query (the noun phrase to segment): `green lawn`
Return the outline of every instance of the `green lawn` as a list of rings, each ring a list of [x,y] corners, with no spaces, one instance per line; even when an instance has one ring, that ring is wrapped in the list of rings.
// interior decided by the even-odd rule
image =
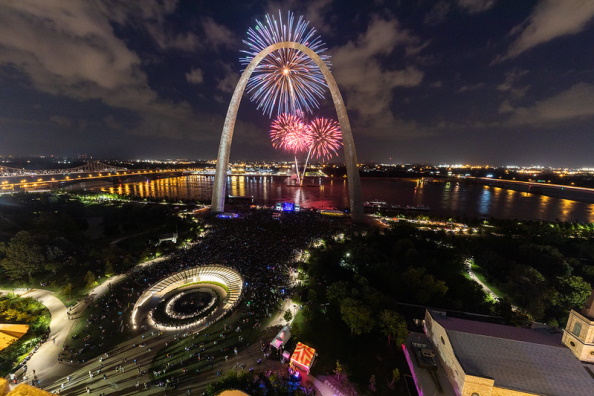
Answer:
[[[485,277],[483,271],[481,267],[475,264],[472,264],[471,268],[477,278],[496,294],[500,299],[504,298],[506,294],[500,289],[496,286],[488,281]]]

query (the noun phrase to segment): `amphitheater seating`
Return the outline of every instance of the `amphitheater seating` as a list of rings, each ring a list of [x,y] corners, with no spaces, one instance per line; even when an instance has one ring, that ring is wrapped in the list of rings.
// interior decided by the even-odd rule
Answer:
[[[198,281],[214,281],[225,285],[229,290],[228,301],[234,301],[240,297],[243,287],[243,280],[238,272],[231,268],[218,265],[211,265],[207,266],[195,267],[178,273],[168,277],[150,288],[150,292],[161,293],[165,293],[177,287],[190,283]]]

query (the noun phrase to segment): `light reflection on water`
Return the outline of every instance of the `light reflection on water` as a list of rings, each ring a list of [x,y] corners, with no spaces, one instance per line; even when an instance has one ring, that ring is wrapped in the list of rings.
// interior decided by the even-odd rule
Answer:
[[[393,205],[420,205],[429,206],[433,214],[448,216],[488,217],[525,219],[594,222],[594,205],[580,202],[488,186],[458,183],[419,183],[415,180],[409,180],[378,178],[361,178],[363,201],[381,200]],[[287,178],[256,176],[230,176],[227,180],[227,190],[229,195],[242,196],[253,196],[254,203],[272,205],[277,202],[291,201],[308,208],[334,208],[343,209],[348,207],[348,199],[347,180],[342,178],[308,178],[302,187],[293,186],[294,182]],[[207,202],[211,199],[213,176],[192,175],[178,177],[123,184],[99,188],[105,192],[134,196],[182,199],[195,199]]]

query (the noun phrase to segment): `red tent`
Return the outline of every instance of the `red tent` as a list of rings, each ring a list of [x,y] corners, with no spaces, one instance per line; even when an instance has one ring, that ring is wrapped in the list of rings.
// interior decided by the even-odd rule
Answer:
[[[308,346],[299,342],[298,342],[296,347],[291,357],[291,364],[296,366],[299,368],[304,370],[308,373],[313,363],[315,356],[315,349]]]

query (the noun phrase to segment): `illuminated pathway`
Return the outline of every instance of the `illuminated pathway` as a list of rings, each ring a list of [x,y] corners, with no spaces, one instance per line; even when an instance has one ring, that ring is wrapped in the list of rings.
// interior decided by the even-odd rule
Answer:
[[[83,313],[89,304],[100,297],[107,291],[108,287],[124,279],[127,275],[117,275],[93,289],[84,300],[79,301],[70,311],[70,316],[75,320],[69,320],[68,310],[61,300],[54,296],[54,292],[42,289],[0,289],[0,294],[12,293],[26,297],[34,298],[47,307],[51,314],[50,333],[47,341],[42,344],[32,355],[27,364],[28,383],[33,377],[33,369],[42,388],[69,374],[73,369],[69,366],[57,363],[57,358],[63,345],[67,343],[67,338],[76,321],[77,316]],[[162,257],[139,264],[139,266],[151,265],[166,259]],[[21,377],[23,373],[22,368],[14,373]]]
[[[499,296],[476,276],[476,274],[472,271],[471,266],[470,264],[467,264],[467,271],[471,279],[477,283],[481,286],[484,292],[496,301],[500,300],[504,296]],[[512,304],[511,306],[514,311],[518,311],[518,307]]]
[[[68,320],[67,309],[60,299],[54,296],[54,293],[47,290],[37,289],[16,289],[14,290],[0,290],[2,294],[12,293],[20,295],[24,297],[30,297],[37,300],[47,307],[51,314],[50,333],[48,340],[42,344],[35,352],[27,363],[29,379],[33,379],[33,369],[42,385],[62,376],[71,370],[68,367],[57,364],[57,357],[61,350],[75,321]],[[22,369],[17,372],[20,376]]]

